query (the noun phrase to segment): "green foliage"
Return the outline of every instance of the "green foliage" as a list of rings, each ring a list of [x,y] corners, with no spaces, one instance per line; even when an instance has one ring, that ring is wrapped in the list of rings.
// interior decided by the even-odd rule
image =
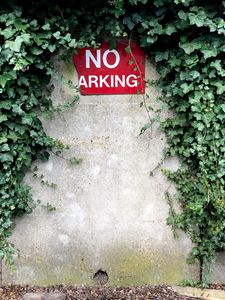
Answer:
[[[34,2],[12,0],[1,3],[0,14],[0,98],[0,125],[1,129],[0,144],[0,257],[6,257],[10,263],[14,250],[8,239],[13,227],[13,220],[16,216],[31,212],[35,204],[32,199],[29,188],[21,184],[24,174],[36,158],[48,159],[48,150],[62,151],[63,146],[46,135],[37,114],[38,109],[48,115],[71,106],[53,108],[50,98],[50,79],[54,72],[50,57],[61,50],[61,58],[70,60],[74,49],[88,46],[97,47],[102,39],[109,40],[111,47],[115,47],[116,38],[131,37],[137,39],[156,64],[160,77],[157,85],[162,89],[164,105],[174,112],[173,116],[160,124],[167,136],[168,147],[165,151],[166,156],[178,156],[181,163],[179,170],[175,172],[165,172],[168,178],[175,183],[178,191],[177,198],[182,209],[181,213],[175,214],[170,204],[169,223],[182,229],[189,235],[194,244],[191,256],[205,265],[202,269],[206,274],[210,263],[217,252],[225,250],[225,154],[224,138],[225,88],[224,82],[225,72],[224,56],[225,50],[224,36],[225,34],[224,1],[178,0],[132,0],[84,1],[78,3],[74,1],[67,2],[58,0],[51,4],[42,0]],[[141,130],[141,135],[152,125],[150,120]],[[80,163],[79,159],[73,158],[70,163]],[[171,205],[171,200],[167,194],[167,200]],[[131,51],[128,45],[127,52]]]
[[[82,160],[82,159],[75,157],[70,158],[69,160],[71,164],[76,164],[74,165],[79,164],[80,164]]]
[[[73,40],[68,35],[60,36],[53,34],[60,26],[55,17],[55,24],[50,25],[53,20],[45,20],[41,23],[34,19],[30,19],[22,14],[22,9],[13,6],[4,11],[1,7],[0,24],[0,39],[1,43],[0,54],[0,66],[1,70],[0,81],[1,90],[0,91],[0,125],[1,129],[0,144],[0,193],[1,197],[0,206],[0,254],[3,259],[4,255],[9,263],[13,262],[14,247],[8,242],[8,238],[11,234],[13,227],[13,219],[17,216],[31,212],[36,205],[31,197],[30,188],[21,184],[23,178],[25,173],[31,166],[32,162],[36,159],[48,160],[48,151],[53,149],[62,150],[64,147],[61,143],[47,136],[43,129],[42,124],[38,117],[38,110],[50,113],[56,111],[58,112],[72,105],[76,98],[72,102],[61,107],[53,108],[50,97],[50,80],[54,70],[50,58],[52,52],[60,50],[62,46],[66,49],[70,49],[69,43]],[[42,176],[39,176],[42,183],[54,187],[54,184],[49,184]],[[47,207],[48,210],[54,210],[50,203]]]

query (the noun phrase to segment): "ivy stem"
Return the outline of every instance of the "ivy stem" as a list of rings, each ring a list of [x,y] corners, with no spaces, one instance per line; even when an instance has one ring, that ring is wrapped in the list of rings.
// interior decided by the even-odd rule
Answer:
[[[129,42],[128,45],[131,56],[133,61],[134,61],[135,65],[135,66],[137,69],[138,70],[141,82],[142,87],[143,85],[143,83],[146,82],[144,77],[144,80],[142,77],[140,68],[134,55],[132,51],[131,45],[132,33],[132,31],[129,38]],[[153,121],[150,116],[148,107],[147,106],[146,98],[144,94],[143,97],[143,101],[145,109],[147,113],[150,125],[151,131],[152,134],[152,127]]]
[[[2,286],[2,260],[0,260],[0,286]]]
[[[59,154],[58,154],[52,150],[49,150],[49,152],[50,152],[56,156],[67,161],[68,161],[70,160],[66,158]]]
[[[199,276],[200,282],[203,282],[203,275],[204,269],[203,271],[204,266],[203,259],[202,257],[199,258],[200,268],[200,272]]]

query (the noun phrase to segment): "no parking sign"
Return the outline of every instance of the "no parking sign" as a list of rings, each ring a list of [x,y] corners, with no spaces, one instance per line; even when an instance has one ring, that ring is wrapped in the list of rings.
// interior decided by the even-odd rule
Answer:
[[[77,55],[74,56],[74,62],[78,73],[80,93],[84,95],[93,95],[116,94],[145,94],[145,55],[137,43],[131,42],[129,48],[127,42],[119,41],[117,44],[115,49],[109,49],[109,44],[105,41],[99,49],[87,48],[79,49]]]

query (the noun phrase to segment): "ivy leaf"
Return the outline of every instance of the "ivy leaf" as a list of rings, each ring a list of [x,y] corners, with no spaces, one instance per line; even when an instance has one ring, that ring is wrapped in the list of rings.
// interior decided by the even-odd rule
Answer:
[[[165,59],[166,60],[168,60],[169,56],[169,55],[168,51],[164,51],[166,52],[157,52],[155,57],[155,61],[157,62],[161,61]]]
[[[43,49],[39,47],[35,46],[34,46],[30,48],[30,52],[34,55],[41,55],[39,54],[43,53]]]
[[[143,19],[138,13],[134,13],[133,15],[132,13],[132,19],[135,23],[136,24],[140,23],[144,20]]]
[[[18,84],[21,85],[29,86],[30,82],[29,84],[29,81],[27,77],[21,76],[18,80]]]
[[[0,123],[1,123],[8,120],[8,117],[5,115],[0,115]]]
[[[133,65],[134,64],[134,60],[133,59],[129,59],[129,65]]]
[[[0,149],[3,153],[4,152],[10,151],[9,145],[7,144],[2,144],[4,145],[1,145]]]
[[[30,34],[24,34],[20,36],[17,36],[15,40],[13,41],[6,41],[5,43],[5,47],[9,48],[13,51],[16,52],[20,52],[22,43],[24,42],[25,43],[29,43],[30,39]]]
[[[217,87],[217,89],[216,93],[219,95],[223,94],[225,91],[225,84],[222,83],[224,82],[222,82],[218,80],[219,81],[215,81],[211,82],[211,85],[213,85]]]
[[[0,161],[3,162],[13,162],[13,156],[11,154],[7,153],[0,153]]]
[[[135,24],[130,17],[125,17],[123,20],[123,24],[128,25],[126,26],[130,29],[128,30],[132,30],[134,28]]]
[[[146,124],[142,127],[140,131],[139,136],[143,134],[147,129],[151,127],[151,125],[152,124],[148,123]]]
[[[46,206],[47,210],[47,211],[52,212],[52,211],[56,211],[56,207],[49,203],[48,202]]]
[[[39,154],[39,159],[43,161],[44,162],[48,161],[50,155],[48,155],[50,154],[46,151],[43,152]]]
[[[181,87],[184,93],[185,94],[189,93],[192,89],[193,91],[193,84],[190,84],[185,83],[181,84]]]
[[[0,144],[7,142],[8,138],[7,140],[7,137],[0,137]]]
[[[5,88],[6,83],[11,80],[16,78],[16,73],[12,71],[13,72],[5,72],[4,74],[0,75],[0,84],[2,88]]]
[[[16,30],[14,29],[10,26],[10,27],[3,29],[5,30],[0,30],[0,35],[4,36],[5,39],[9,39],[15,34]]]
[[[129,46],[128,45],[125,49],[126,53],[130,54],[131,52],[131,50]]]
[[[210,48],[212,49],[207,49],[205,50],[201,49],[201,51],[203,54],[205,59],[209,58],[210,57],[216,57],[218,53],[218,50],[215,48]]]
[[[29,26],[29,24],[22,22],[23,21],[19,18],[18,18],[14,20],[14,24],[15,28],[19,31],[25,31]]]
[[[41,28],[44,30],[50,30],[51,28],[50,29],[50,25],[51,24],[48,23],[44,24]]]
[[[170,35],[175,32],[177,32],[177,31],[176,27],[172,24],[168,24],[165,29],[165,33],[168,35]]]
[[[14,133],[10,133],[7,137],[9,139],[13,141],[14,142],[16,142],[19,138],[19,137],[16,133],[12,132]]]
[[[54,45],[50,45],[49,44],[48,49],[52,54],[55,50],[56,48],[56,45],[52,44]],[[75,45],[73,46],[71,43],[71,41],[69,45],[71,48],[74,47],[75,47]]]
[[[180,42],[179,44],[180,48],[182,48],[185,52],[185,53],[189,55],[190,54],[196,50],[199,49],[201,49],[202,45],[201,42],[196,40],[197,41],[188,42],[184,42],[186,43]]]
[[[181,9],[178,13],[179,18],[186,21],[188,17],[188,14],[182,10]]]
[[[109,49],[111,50],[116,48],[117,42],[116,44],[116,39],[110,39],[109,42]]]
[[[73,157],[69,159],[70,163],[73,164],[80,164],[82,161],[82,159],[75,157]]]
[[[20,115],[22,115],[24,112],[19,105],[15,104],[13,105],[12,106],[12,111],[17,114]]]
[[[188,15],[190,22],[191,25],[196,25],[198,27],[202,27],[204,25],[206,18],[205,14],[203,13],[205,12],[199,12],[198,14],[190,13]]]
[[[199,121],[195,127],[200,131],[202,131],[204,128],[205,127],[203,123],[200,122]]]
[[[211,62],[210,66],[215,68],[217,71],[221,71],[222,70],[221,61],[222,60],[216,60],[213,62]]]
[[[25,114],[22,118],[22,124],[24,124],[31,125],[33,121],[34,115],[32,114]]]
[[[53,35],[57,40],[60,39],[61,35],[60,31],[58,31],[53,34]]]
[[[148,36],[146,40],[147,44],[147,45],[152,44],[157,40],[157,39],[156,35],[155,37]]]
[[[223,111],[224,113],[225,111],[225,104],[223,104],[222,103],[221,108]]]

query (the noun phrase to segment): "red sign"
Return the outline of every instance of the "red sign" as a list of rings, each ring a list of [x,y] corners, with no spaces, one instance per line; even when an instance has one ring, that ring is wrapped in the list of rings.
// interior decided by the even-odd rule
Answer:
[[[78,73],[80,93],[84,95],[111,94],[145,94],[145,57],[144,53],[140,48],[138,44],[132,41],[129,48],[128,46],[128,42],[119,41],[115,49],[109,49],[109,44],[105,41],[99,49],[87,48],[79,49],[77,55],[74,56],[74,62]]]

